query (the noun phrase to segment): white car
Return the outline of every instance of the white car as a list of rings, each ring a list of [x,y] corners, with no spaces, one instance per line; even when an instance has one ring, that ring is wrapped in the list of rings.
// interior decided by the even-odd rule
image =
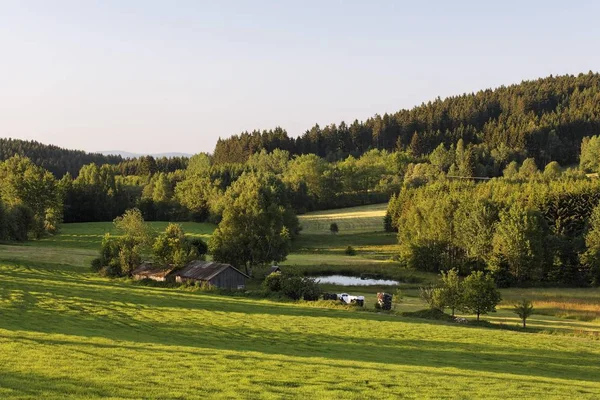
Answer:
[[[364,296],[356,296],[350,295],[346,293],[341,293],[343,294],[338,294],[338,299],[347,304],[355,304],[355,303],[361,306],[365,305],[364,304]]]

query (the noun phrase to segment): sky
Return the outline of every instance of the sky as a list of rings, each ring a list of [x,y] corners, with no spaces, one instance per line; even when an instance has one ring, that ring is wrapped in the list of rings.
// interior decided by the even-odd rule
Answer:
[[[600,1],[327,1],[205,1],[61,0],[0,0],[0,136],[31,140],[89,151],[116,150],[145,153],[213,151],[217,139],[256,129],[285,128],[292,137],[303,133],[316,123],[322,126],[411,108],[426,101],[546,76],[600,71]]]

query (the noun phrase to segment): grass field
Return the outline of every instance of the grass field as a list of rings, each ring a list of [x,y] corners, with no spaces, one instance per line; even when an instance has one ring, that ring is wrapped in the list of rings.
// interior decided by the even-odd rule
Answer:
[[[378,313],[329,308],[307,302],[288,303],[135,285],[125,279],[110,280],[91,273],[88,266],[105,231],[111,230],[110,223],[65,225],[59,236],[23,245],[0,245],[0,399],[158,398],[163,399],[204,398],[298,399],[499,398],[600,399],[600,371],[599,320],[589,315],[598,313],[599,289],[511,289],[502,292],[506,303],[485,319],[514,328],[509,330],[421,320]],[[304,232],[286,266],[311,271],[321,268],[361,267],[403,269],[389,260],[396,242],[382,232],[358,232],[329,236]],[[525,332],[515,328],[518,323],[510,309],[511,302],[525,296],[535,299],[537,312],[530,319],[531,329]],[[414,311],[423,307],[412,285],[403,285],[405,296],[398,311]],[[207,238],[213,227],[203,224],[185,224],[186,231]],[[367,294],[370,305],[378,288],[348,288]],[[358,256],[345,256],[342,249],[349,244],[359,248]]]
[[[339,230],[339,234],[346,234],[370,232],[378,232],[383,230],[383,221],[387,208],[387,203],[385,204],[379,204],[333,210],[319,211],[300,216],[299,219],[304,233],[311,234],[330,234],[330,223],[337,223]]]

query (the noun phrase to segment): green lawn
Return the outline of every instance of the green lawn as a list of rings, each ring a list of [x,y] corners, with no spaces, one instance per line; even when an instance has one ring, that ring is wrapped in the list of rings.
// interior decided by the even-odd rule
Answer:
[[[125,281],[104,279],[89,273],[85,267],[86,255],[82,252],[80,262],[67,263],[72,258],[42,249],[58,263],[26,261],[29,257],[21,254],[22,261],[0,261],[0,398],[258,398],[517,398],[598,398],[600,394],[600,349],[597,341],[586,338],[547,335],[461,326],[371,313],[317,308],[300,303],[281,303],[187,292],[180,290],[135,286]]]
[[[299,216],[299,219],[304,233],[311,234],[330,234],[330,223],[337,223],[339,230],[339,234],[346,234],[383,231],[383,221],[387,208],[387,203],[347,208],[336,210],[330,210],[314,212]]]
[[[111,280],[89,272],[88,264],[97,252],[102,235],[113,228],[107,223],[64,225],[59,236],[19,245],[0,245],[0,399],[199,398],[301,399],[494,398],[600,399],[600,289],[503,289],[504,304],[485,319],[494,323],[493,328],[429,321],[372,312],[339,309],[311,303],[278,302],[137,285],[125,279]],[[371,230],[335,235],[303,232],[284,267],[312,274],[344,271],[363,271],[428,280],[432,277],[409,271],[391,259],[396,247],[394,235]],[[524,296],[534,299],[537,312],[531,318],[528,332],[516,328],[518,322],[510,309],[512,302]],[[401,284],[405,296],[396,311],[415,311],[423,308],[415,284]],[[372,309],[376,292],[390,287],[355,287],[342,290],[367,296],[367,307]],[[183,224],[187,233],[207,238],[215,227],[205,224]],[[357,256],[346,256],[343,251],[348,244],[359,250]],[[343,288],[327,285],[326,290],[337,291]],[[152,223],[157,230],[167,223]],[[497,329],[501,324],[512,329]]]
[[[116,230],[112,222],[95,222],[93,223],[79,223],[65,224],[61,225],[59,234],[36,241],[26,243],[26,245],[46,247],[60,247],[93,249],[98,250],[103,237],[106,233],[117,234]],[[206,223],[182,222],[181,224],[187,235],[200,237],[206,240],[210,237],[216,226],[212,224]],[[164,231],[169,222],[148,222],[156,232]]]

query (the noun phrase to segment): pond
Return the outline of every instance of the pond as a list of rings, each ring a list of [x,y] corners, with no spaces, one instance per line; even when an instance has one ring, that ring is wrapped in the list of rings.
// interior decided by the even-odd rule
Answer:
[[[381,285],[386,286],[397,285],[400,283],[394,280],[376,279],[365,279],[358,277],[352,277],[340,275],[332,275],[328,276],[321,276],[315,277],[316,281],[322,284],[332,284],[346,286],[364,286]]]

